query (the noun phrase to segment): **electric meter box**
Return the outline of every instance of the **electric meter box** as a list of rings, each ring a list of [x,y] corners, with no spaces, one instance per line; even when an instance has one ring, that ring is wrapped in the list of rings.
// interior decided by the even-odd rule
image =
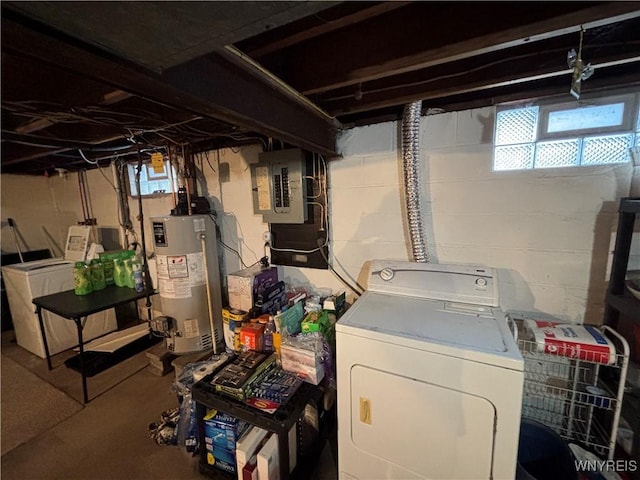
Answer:
[[[307,163],[306,152],[301,149],[288,149],[261,153],[257,164],[251,165],[251,176],[254,213],[263,215],[264,223],[306,223],[308,216],[307,189]]]

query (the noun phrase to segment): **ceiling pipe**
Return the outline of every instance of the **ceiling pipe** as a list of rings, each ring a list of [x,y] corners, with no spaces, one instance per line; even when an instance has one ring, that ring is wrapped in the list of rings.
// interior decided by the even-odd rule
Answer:
[[[244,68],[251,71],[253,74],[266,81],[279,91],[295,101],[305,108],[315,113],[332,122],[335,127],[341,127],[340,123],[337,119],[318,106],[292,87],[235,47],[231,45],[227,45],[220,53],[234,63],[239,64]]]

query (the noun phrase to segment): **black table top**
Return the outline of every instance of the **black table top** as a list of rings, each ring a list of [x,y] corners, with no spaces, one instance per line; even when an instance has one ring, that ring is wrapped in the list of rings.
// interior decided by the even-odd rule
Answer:
[[[147,297],[147,292],[136,292],[135,289],[110,285],[104,289],[85,295],[76,295],[73,290],[69,290],[35,298],[32,301],[36,306],[54,313],[68,319],[75,319],[105,310],[113,307]],[[155,291],[149,291],[149,295],[153,295]]]

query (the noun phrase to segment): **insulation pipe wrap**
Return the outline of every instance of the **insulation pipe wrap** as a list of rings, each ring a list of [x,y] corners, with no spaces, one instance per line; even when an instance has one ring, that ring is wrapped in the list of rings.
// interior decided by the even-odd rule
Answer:
[[[402,147],[405,196],[408,224],[414,262],[425,263],[429,261],[422,217],[422,210],[420,206],[420,194],[421,190],[419,168],[420,148],[419,150],[420,120],[422,101],[417,101],[405,106],[403,115],[402,128]]]

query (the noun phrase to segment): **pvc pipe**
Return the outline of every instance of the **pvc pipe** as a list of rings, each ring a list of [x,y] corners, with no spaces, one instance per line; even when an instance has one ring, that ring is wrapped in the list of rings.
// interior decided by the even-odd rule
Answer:
[[[214,354],[218,354],[217,348],[217,344],[215,340],[215,333],[213,313],[213,308],[211,296],[210,285],[209,273],[207,261],[206,234],[202,233],[200,235],[203,257],[203,262],[205,277],[205,283],[207,298],[208,309],[209,317],[209,321],[211,333],[212,349]]]

